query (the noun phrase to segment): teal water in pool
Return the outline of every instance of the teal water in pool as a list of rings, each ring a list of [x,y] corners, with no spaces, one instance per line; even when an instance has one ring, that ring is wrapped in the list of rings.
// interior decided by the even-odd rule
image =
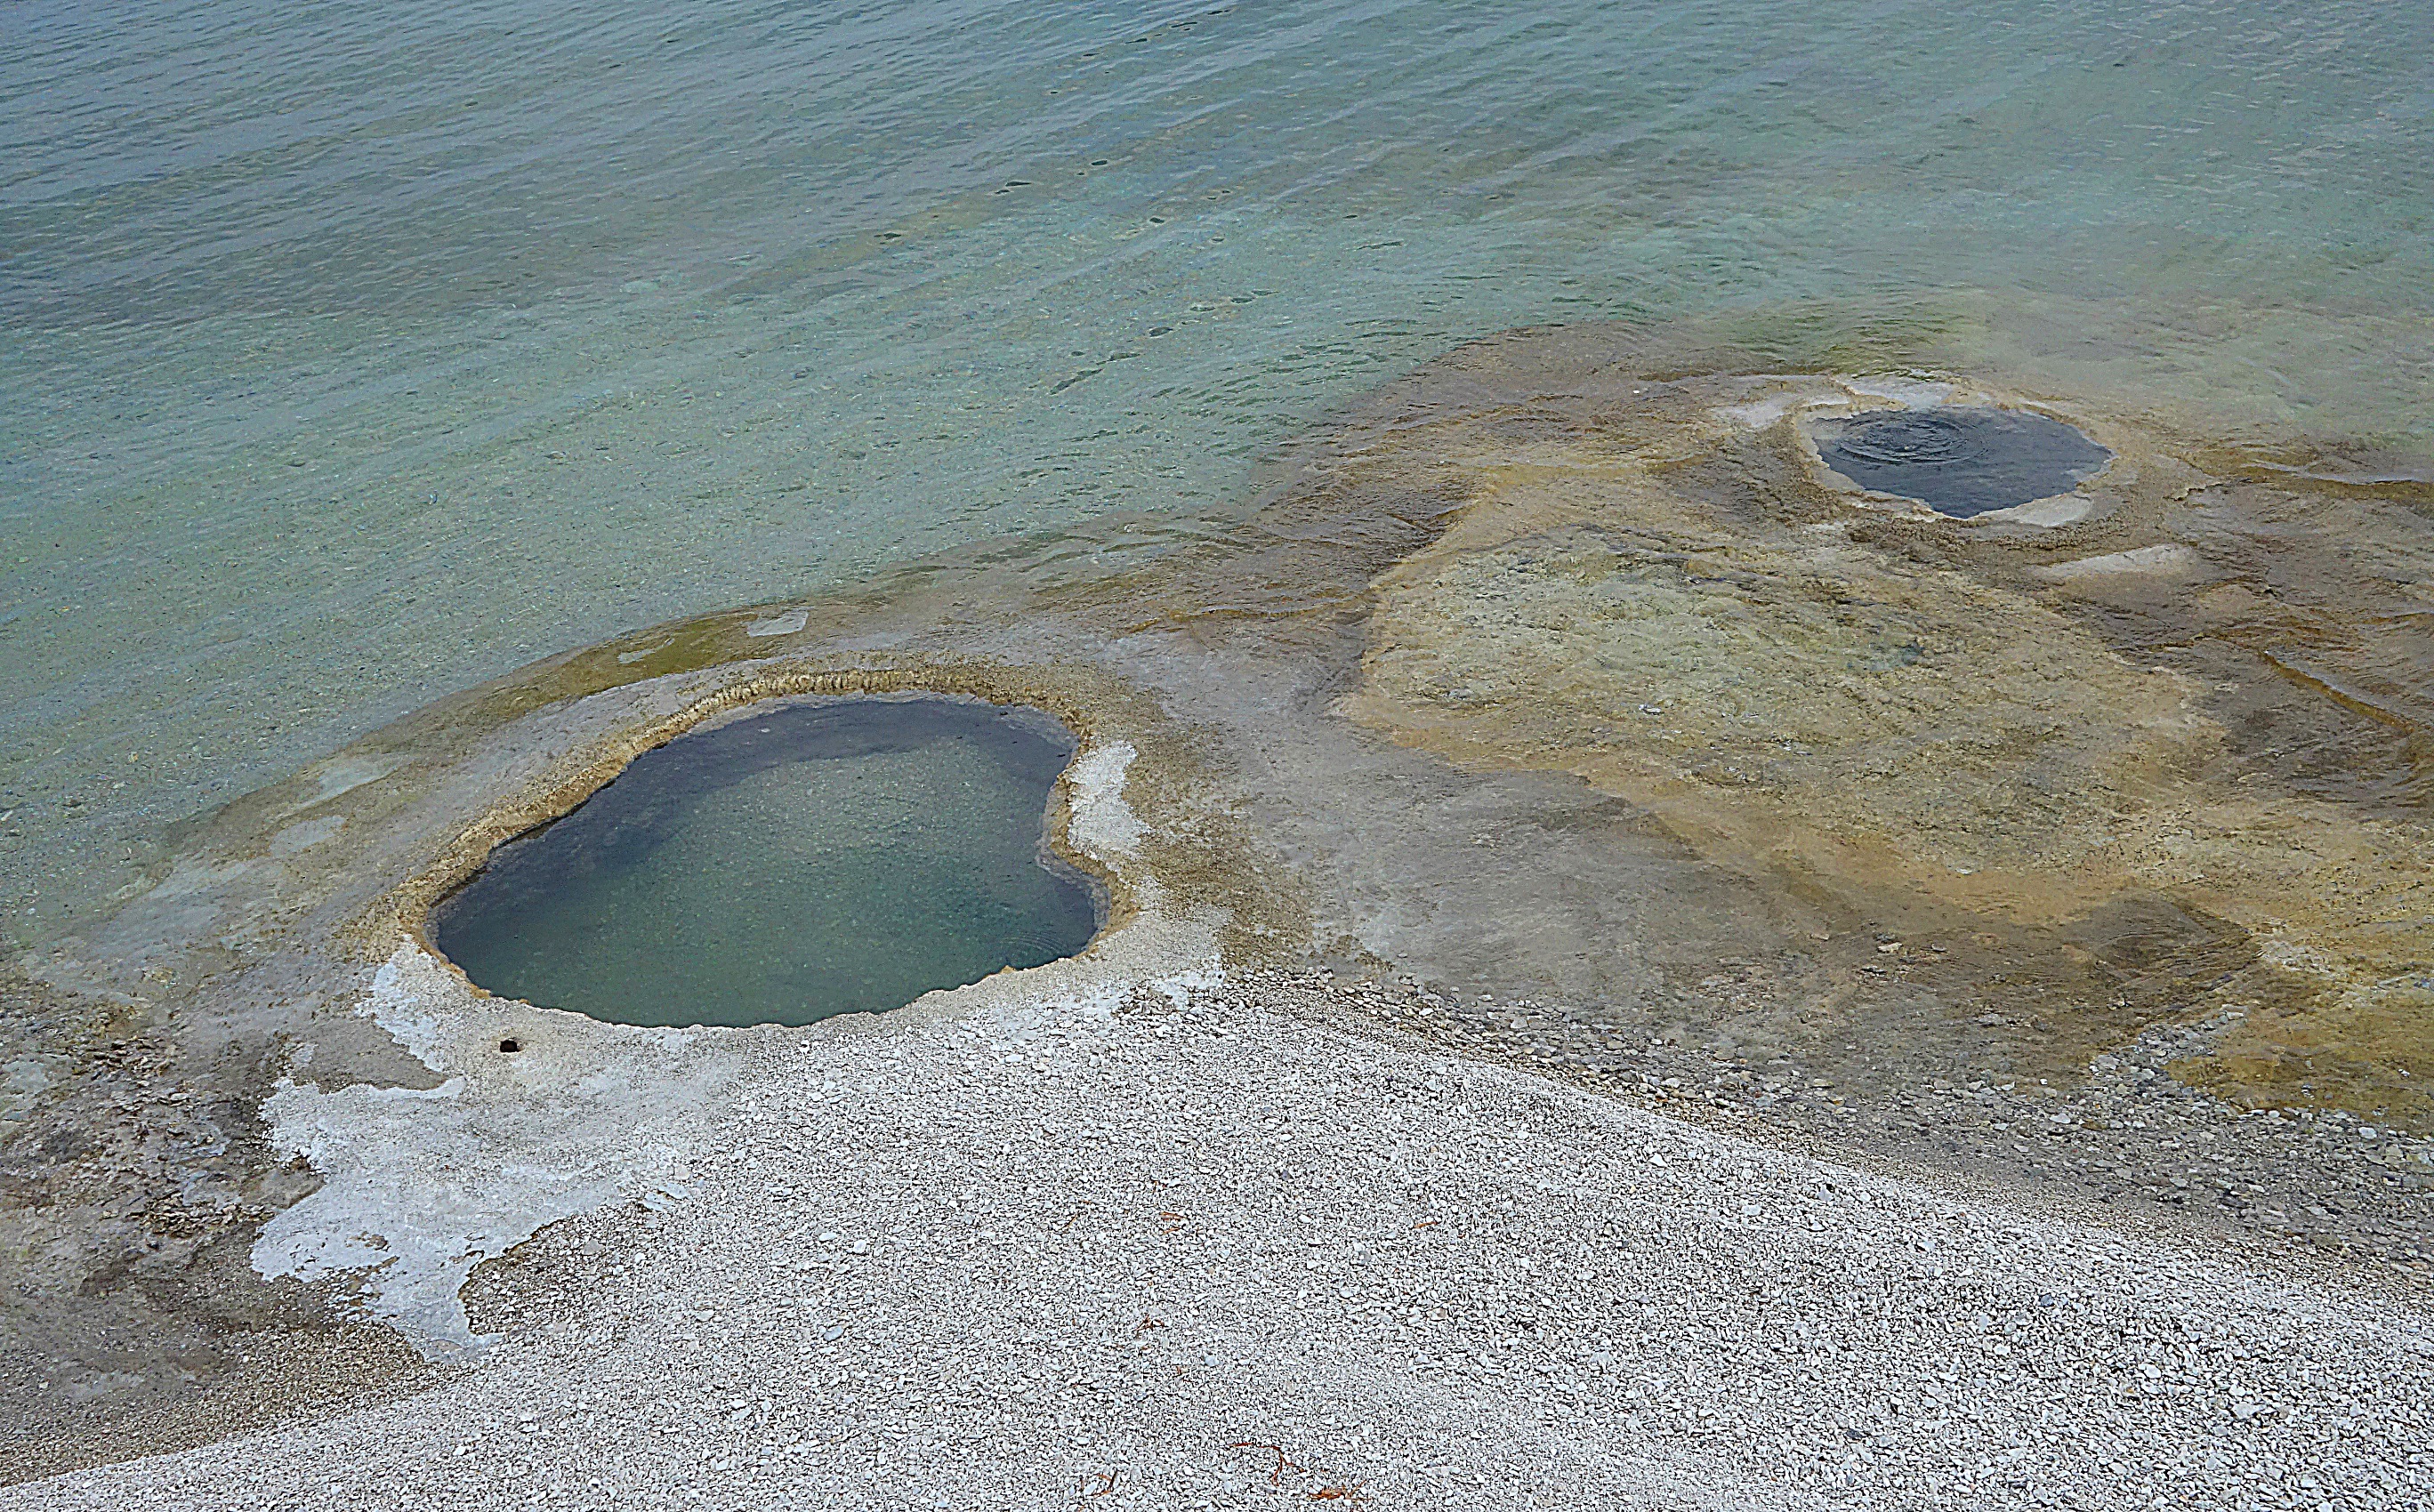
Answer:
[[[433,942],[476,982],[496,994],[639,1026],[803,1024],[844,1012],[895,1009],[932,990],[972,982],[1002,968],[1033,966],[1081,950],[1094,932],[1094,898],[1083,879],[1042,856],[1044,807],[1074,744],[1046,715],[948,700],[848,699],[771,706],[644,753],[612,782],[558,821],[500,847],[481,873],[434,911]]]
[[[2424,454],[2434,434],[2434,237],[2426,236],[2434,125],[2434,8],[2370,0],[1892,0],[1867,5],[1350,0],[1103,5],[402,0],[369,10],[326,0],[23,0],[0,23],[0,929],[36,940],[124,886],[167,824],[286,773],[393,716],[539,656],[678,615],[805,592],[975,538],[1065,531],[1115,509],[1191,524],[1239,503],[1255,459],[1342,401],[1468,337],[1548,320],[1734,314],[1796,326],[1819,343],[1890,320],[1942,323],[1986,373],[2232,435],[2356,434]]]

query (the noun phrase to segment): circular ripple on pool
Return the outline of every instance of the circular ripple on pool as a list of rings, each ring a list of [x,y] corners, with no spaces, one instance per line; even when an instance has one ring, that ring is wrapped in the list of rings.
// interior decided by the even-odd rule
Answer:
[[[2106,465],[2112,453],[2070,425],[2041,415],[1997,408],[1953,406],[1876,412],[1817,422],[1812,433],[1825,465],[1864,489],[1916,500],[1950,518],[1969,518],[2067,492]]]

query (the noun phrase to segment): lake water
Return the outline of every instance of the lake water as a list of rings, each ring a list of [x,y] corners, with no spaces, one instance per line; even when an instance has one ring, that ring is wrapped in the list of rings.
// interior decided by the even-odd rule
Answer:
[[[1468,337],[1546,320],[1733,315],[1831,332],[1903,321],[1937,327],[2007,380],[2258,445],[2329,435],[2419,457],[2434,447],[2434,238],[2427,235],[2434,10],[2379,3],[1536,5],[1332,0],[1254,6],[392,4],[28,0],[0,27],[0,904],[10,941],[42,940],[126,884],[166,825],[294,769],[388,718],[546,654],[679,614],[802,592],[976,539],[1059,531],[1118,509],[1190,522],[1236,510],[1256,460],[1342,401]]]

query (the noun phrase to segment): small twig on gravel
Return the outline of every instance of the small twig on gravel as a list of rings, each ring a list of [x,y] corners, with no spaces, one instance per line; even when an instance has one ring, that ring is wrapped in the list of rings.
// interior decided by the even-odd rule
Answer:
[[[1119,1471],[1088,1472],[1080,1479],[1077,1494],[1086,1499],[1111,1494],[1117,1486]],[[1092,1480],[1100,1483],[1096,1489],[1090,1488]]]
[[[1290,1460],[1280,1446],[1276,1444],[1247,1441],[1229,1444],[1230,1449],[1260,1449],[1274,1453],[1277,1458],[1277,1464],[1271,1474],[1271,1486],[1281,1486],[1281,1474],[1285,1469],[1302,1469],[1299,1465]]]

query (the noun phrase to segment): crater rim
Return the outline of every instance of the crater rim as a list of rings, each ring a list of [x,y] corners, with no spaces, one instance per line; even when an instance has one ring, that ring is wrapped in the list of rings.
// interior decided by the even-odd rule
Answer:
[[[505,846],[532,838],[574,815],[643,757],[690,736],[706,735],[780,708],[854,704],[937,704],[1001,711],[1051,730],[1070,748],[1051,783],[1040,817],[1039,865],[1087,892],[1093,918],[1090,933],[1077,948],[1031,966],[1003,966],[979,981],[1088,960],[1136,911],[1127,879],[1074,841],[1071,780],[1077,765],[1106,743],[1094,739],[1088,721],[1024,688],[1000,696],[951,686],[952,678],[914,684],[878,671],[836,686],[726,689],[644,729],[626,731],[614,754],[584,768],[578,774],[526,794],[502,792],[478,822],[464,828],[451,853],[398,888],[403,905],[393,916],[411,944],[468,989],[474,1000],[519,1011],[557,1015],[596,1029],[692,1034],[797,1031],[831,1021],[871,1020],[899,1013],[934,995],[966,990],[978,982],[932,988],[887,1009],[851,1009],[798,1023],[761,1017],[739,1023],[644,1024],[525,998],[487,987],[439,945],[437,912],[483,875]]]
[[[2075,417],[2043,404],[1964,390],[1954,384],[1923,385],[1915,398],[1874,391],[1843,382],[1851,400],[1801,406],[1794,426],[1803,453],[1824,485],[1866,508],[1900,508],[1922,518],[1963,525],[2025,525],[2042,529],[2076,523],[2089,517],[2098,502],[2088,492],[2123,463],[2124,450]],[[1958,419],[1964,424],[2000,417],[2058,428],[2096,455],[2047,465],[2065,484],[1975,508],[1950,508],[1923,493],[1908,493],[1843,470],[1829,452],[1838,432],[1885,424],[1906,416],[1927,420]]]

